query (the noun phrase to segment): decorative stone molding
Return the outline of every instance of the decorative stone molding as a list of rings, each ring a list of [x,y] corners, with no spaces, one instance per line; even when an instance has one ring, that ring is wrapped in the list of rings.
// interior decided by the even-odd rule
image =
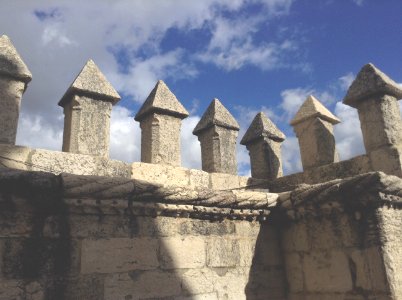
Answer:
[[[310,95],[302,105],[290,123],[293,127],[299,141],[300,151],[303,168],[304,170],[340,161],[335,146],[335,139],[333,133],[333,125],[338,123],[341,121],[336,117],[317,100],[314,96]]]
[[[235,119],[216,97],[209,106],[201,119],[193,131],[193,134],[197,136],[201,144],[202,164],[202,169],[207,172],[215,172],[233,174],[237,174],[236,145],[236,141],[239,129],[239,125]]]
[[[159,80],[139,111],[135,116],[135,120],[139,122],[142,130],[141,141],[141,161],[146,163],[163,164],[177,166],[181,166],[180,143],[181,120],[185,118],[189,115],[187,111],[163,81]]]
[[[251,174],[253,178],[259,178],[272,179],[280,177],[283,175],[281,154],[281,145],[286,137],[264,113],[262,111],[256,115],[241,141],[240,144],[245,145],[249,151],[251,168]]]
[[[63,151],[68,152],[106,157],[109,157],[109,148],[110,120],[112,105],[116,104],[120,99],[119,95],[98,68],[93,60],[89,60],[76,78],[58,104],[63,107],[65,116],[64,121],[63,146]]]
[[[343,101],[344,103],[357,109],[358,111],[366,151],[370,158],[373,170],[383,171],[389,174],[400,176],[402,175],[402,124],[398,102],[397,100],[402,98],[402,88],[385,74],[378,69],[372,64],[368,64],[363,67],[350,87]]]
[[[0,119],[1,128],[0,133],[0,143],[15,145],[21,101],[23,94],[27,88],[27,84],[31,81],[32,77],[31,73],[16,50],[8,36],[2,35],[0,38]]]

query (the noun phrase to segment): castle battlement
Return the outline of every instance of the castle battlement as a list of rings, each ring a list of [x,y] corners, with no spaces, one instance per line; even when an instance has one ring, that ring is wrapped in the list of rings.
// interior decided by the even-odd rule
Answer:
[[[283,176],[281,143],[287,138],[266,115],[258,112],[240,141],[250,153],[251,177],[237,176],[236,145],[240,125],[218,99],[213,100],[192,133],[201,141],[202,170],[181,168],[180,138],[181,122],[190,114],[163,81],[158,81],[134,118],[141,126],[141,162],[124,162],[109,159],[110,118],[113,107],[121,98],[92,60],[88,61],[59,102],[64,111],[63,151],[52,151],[15,145],[21,101],[32,75],[8,37],[3,35],[0,42],[0,299],[182,299],[202,299],[206,300],[237,299],[402,299],[402,122],[397,101],[402,97],[402,88],[372,64],[364,65],[344,97],[344,103],[358,110],[366,154],[339,162],[333,128],[341,121],[312,95],[305,100],[291,122],[299,142],[303,172]]]

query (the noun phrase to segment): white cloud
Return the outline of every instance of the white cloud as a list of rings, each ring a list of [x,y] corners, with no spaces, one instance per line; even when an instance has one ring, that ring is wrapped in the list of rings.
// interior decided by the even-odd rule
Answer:
[[[292,136],[286,138],[282,145],[282,158],[284,174],[287,175],[287,174],[291,174],[302,171],[302,167],[299,147],[298,140],[296,137]]]
[[[337,102],[335,108],[335,113],[341,121],[341,123],[334,126],[334,133],[336,141],[336,144],[341,160],[345,160],[361,154],[365,153],[362,137],[362,134],[360,126],[360,122],[358,117],[357,110],[349,106],[345,105],[341,102]]]
[[[204,62],[213,63],[222,68],[228,71],[239,69],[246,65],[252,65],[264,70],[268,70],[280,67],[285,65],[284,58],[298,48],[293,41],[285,39],[281,41],[273,42],[265,42],[258,44],[253,41],[253,36],[258,30],[260,26],[265,20],[262,16],[250,18],[239,18],[234,20],[230,20],[222,18],[217,18],[213,23],[212,28],[212,37],[208,46],[207,50],[197,55],[198,59]]]
[[[364,4],[365,0],[352,0],[352,2],[359,6],[362,6]]]
[[[0,2],[0,26],[2,33],[9,35],[17,49],[33,74],[33,79],[26,92],[22,104],[22,112],[25,117],[21,119],[18,141],[32,147],[42,140],[41,148],[53,148],[61,144],[60,137],[49,131],[51,138],[42,138],[42,131],[32,131],[28,123],[39,122],[42,128],[50,128],[59,133],[63,125],[62,109],[56,105],[76,75],[88,59],[92,58],[118,91],[138,102],[143,101],[155,83],[157,79],[177,80],[197,77],[198,72],[192,62],[198,54],[208,52],[208,45],[196,53],[189,53],[177,47],[164,52],[160,45],[166,34],[172,28],[185,32],[194,29],[210,30],[211,36],[211,49],[219,49],[217,59],[208,61],[220,66],[230,66],[229,69],[235,69],[247,64],[255,65],[264,69],[269,69],[280,63],[284,53],[293,47],[292,42],[284,40],[278,42],[266,41],[260,45],[255,45],[255,40],[239,38],[239,33],[256,33],[256,23],[267,22],[272,18],[289,11],[292,0],[215,0],[195,1],[181,0],[171,1],[157,0],[153,1],[123,0],[114,2],[89,0],[80,3],[79,8],[74,1],[63,0],[55,2],[46,0],[32,1],[20,1],[6,0]],[[238,33],[229,30],[233,23],[224,18],[224,12],[235,13],[252,4],[259,4],[261,9],[254,14],[256,22],[240,16],[235,24]],[[136,157],[135,150],[131,149],[131,154],[122,154],[112,146],[112,154],[118,157]],[[113,114],[114,118],[119,114],[119,123],[126,119],[122,110],[118,108]],[[123,51],[123,61],[118,61],[115,56],[116,51]],[[112,120],[112,128],[119,128]],[[120,127],[118,134],[125,135]]]
[[[339,80],[340,88],[345,91],[348,89],[354,80],[355,79],[355,75],[351,72],[350,72],[345,75],[340,77]]]
[[[127,162],[140,161],[141,137],[141,131],[138,122],[135,122],[133,117],[135,113],[122,106],[114,106],[111,115],[110,136],[110,158],[120,160]]]
[[[181,135],[181,152],[182,166],[189,168],[201,169],[201,149],[200,144],[197,137],[191,133],[201,118],[198,116],[191,116],[183,120],[182,124]]]

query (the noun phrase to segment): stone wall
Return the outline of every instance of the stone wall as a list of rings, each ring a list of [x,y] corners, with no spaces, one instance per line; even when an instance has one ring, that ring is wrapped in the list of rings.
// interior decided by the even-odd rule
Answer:
[[[144,210],[131,210],[128,199],[114,198],[120,209],[105,210],[104,195],[93,199],[98,204],[98,209],[87,210],[75,195],[72,202],[67,190],[74,190],[80,183],[87,192],[104,188],[106,184],[99,184],[97,188],[87,186],[85,180],[73,179],[73,184],[65,183],[71,179],[47,173],[2,171],[0,175],[0,257],[0,299],[108,299],[112,300],[145,299],[285,299],[285,275],[276,227],[268,222],[254,222],[224,219],[217,220],[162,216],[152,217]],[[22,191],[19,187],[20,183],[26,185]]]

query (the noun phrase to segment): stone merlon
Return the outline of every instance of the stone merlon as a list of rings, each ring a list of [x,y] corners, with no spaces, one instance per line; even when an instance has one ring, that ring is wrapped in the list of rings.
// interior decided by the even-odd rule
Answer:
[[[317,117],[329,122],[329,123],[334,124],[340,123],[340,120],[335,116],[317,100],[314,96],[310,95],[302,105],[297,113],[290,123],[293,126],[306,120],[310,118]]]
[[[140,121],[150,114],[156,112],[160,113],[164,115],[170,115],[182,119],[186,118],[189,114],[188,112],[178,100],[175,95],[171,92],[167,85],[161,80],[159,80],[139,111],[136,115],[135,118],[136,121]]]
[[[215,125],[229,129],[238,131],[240,128],[238,123],[226,108],[222,104],[216,97],[211,103],[207,109],[203,116],[193,131],[193,135],[197,135],[201,132]]]
[[[28,68],[16,50],[8,36],[2,35],[0,38],[0,74],[8,76],[27,83],[31,81],[32,75]]]
[[[75,94],[80,95],[87,95],[91,98],[98,99],[104,101],[110,102],[113,104],[117,103],[120,99],[120,96],[97,66],[92,59],[89,59],[79,74],[69,88],[58,104],[63,107],[65,106],[67,102],[71,101],[72,97],[71,96]]]
[[[373,64],[369,63],[364,66],[360,71],[353,82],[343,100],[343,103],[356,108],[358,102],[373,96],[384,95],[394,96],[397,100],[402,98],[402,88],[398,84],[377,68]]]
[[[275,141],[281,142],[285,140],[286,136],[281,132],[271,120],[267,118],[263,112],[259,112],[253,120],[250,126],[241,140],[240,144],[245,145],[253,142],[258,139],[266,137]]]

